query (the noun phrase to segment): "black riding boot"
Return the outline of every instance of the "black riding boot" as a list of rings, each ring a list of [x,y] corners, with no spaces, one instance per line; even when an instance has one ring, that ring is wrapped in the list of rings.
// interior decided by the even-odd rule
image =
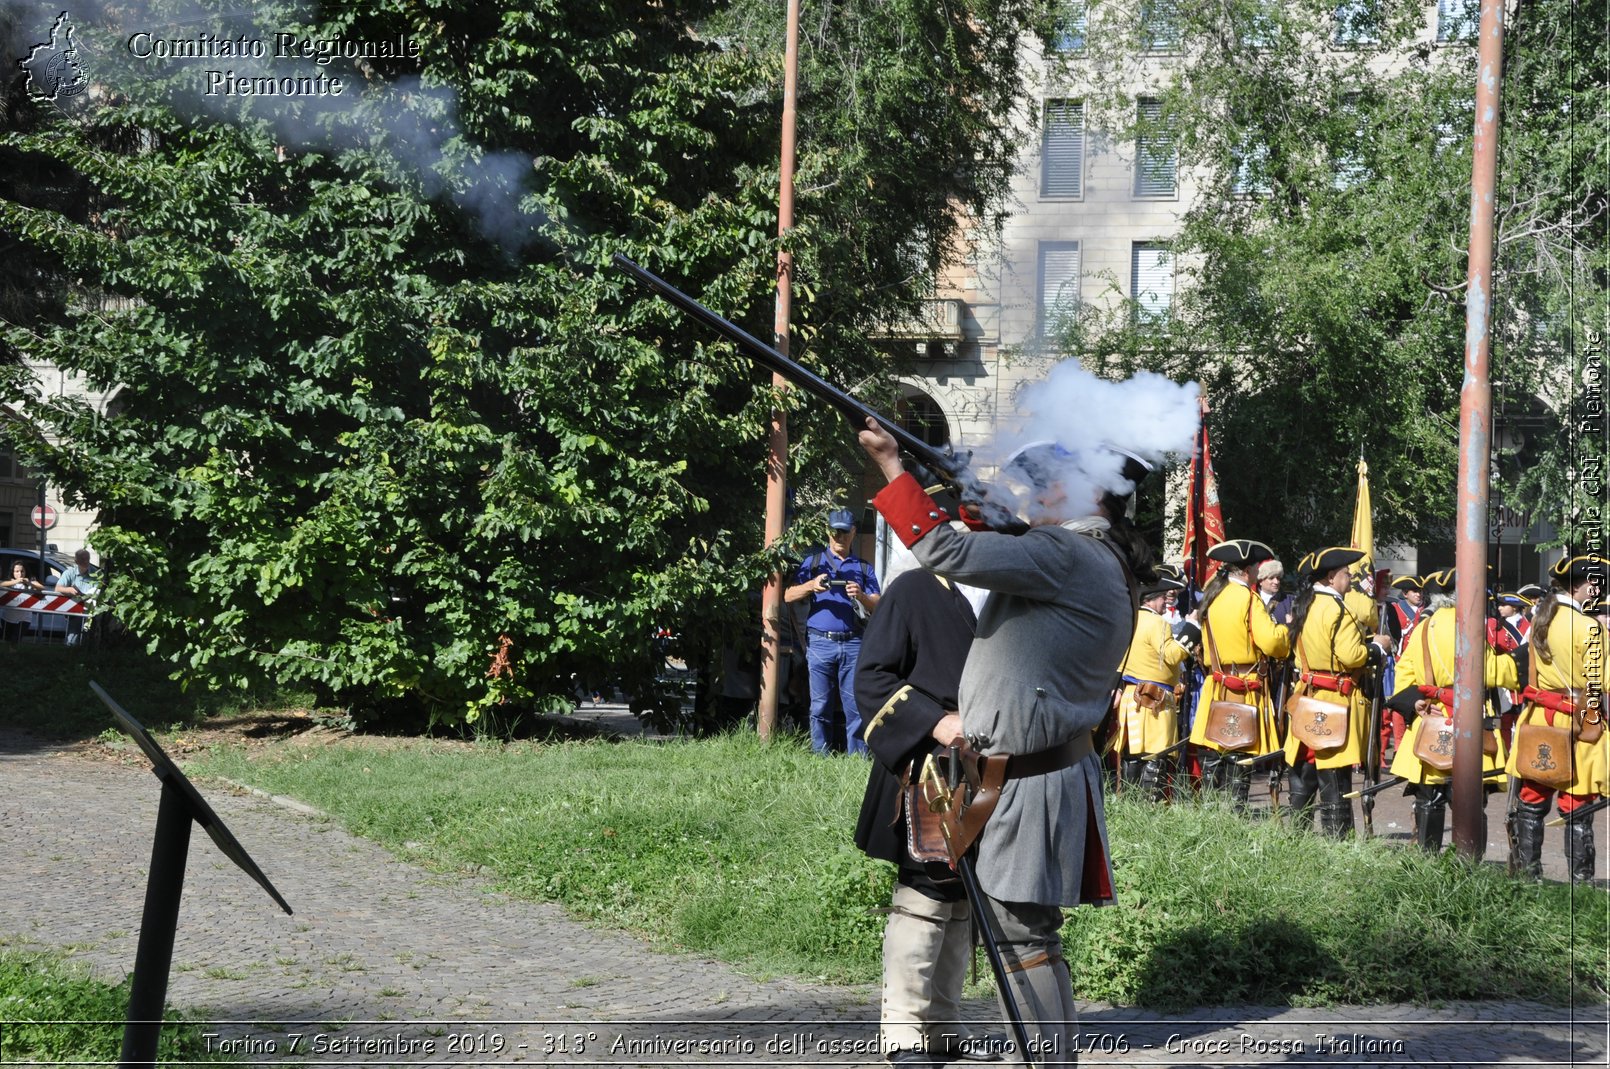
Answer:
[[[1168,780],[1168,772],[1169,758],[1153,758],[1145,763],[1139,779],[1139,789],[1142,796],[1155,801],[1163,801]]]
[[[1233,809],[1239,812],[1245,812],[1248,808],[1252,776],[1252,768],[1228,760],[1224,763],[1229,767],[1227,776]]]
[[[1442,850],[1444,837],[1448,796],[1446,787],[1421,785],[1417,789],[1416,799],[1413,808],[1416,842],[1425,852],[1435,854]]]
[[[1593,880],[1596,856],[1592,820],[1590,816],[1580,820],[1567,822],[1566,830],[1565,849],[1571,880],[1576,883],[1587,883]]]
[[[1293,827],[1307,830],[1312,827],[1314,800],[1319,786],[1318,771],[1313,763],[1301,762],[1290,767],[1288,781],[1286,808],[1291,817]]]
[[[1224,776],[1227,771],[1227,756],[1220,751],[1204,747],[1200,750],[1201,784],[1204,792],[1222,790],[1225,784]]]
[[[1137,785],[1140,783],[1145,763],[1142,759],[1125,755],[1122,759],[1121,774],[1123,786]]]
[[[1544,821],[1551,803],[1546,799],[1538,803],[1518,802],[1515,821],[1515,842],[1510,861],[1511,871],[1518,875],[1527,875],[1534,879],[1541,879],[1541,857],[1544,834]]]
[[[1320,802],[1320,824],[1323,834],[1335,838],[1342,838],[1354,832],[1354,819],[1351,801],[1346,796],[1351,790],[1351,768],[1337,768],[1318,771]]]

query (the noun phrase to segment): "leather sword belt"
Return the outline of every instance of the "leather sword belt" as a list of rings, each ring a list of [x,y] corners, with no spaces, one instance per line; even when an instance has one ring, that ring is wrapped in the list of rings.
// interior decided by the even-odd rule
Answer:
[[[1344,697],[1350,696],[1359,685],[1358,681],[1352,674],[1335,674],[1316,672],[1301,672],[1300,677],[1301,682],[1322,690],[1339,693]]]
[[[1052,773],[1072,766],[1094,752],[1091,733],[1086,731],[1059,745],[1031,753],[1008,755],[1006,759],[1005,780],[1022,779]]]

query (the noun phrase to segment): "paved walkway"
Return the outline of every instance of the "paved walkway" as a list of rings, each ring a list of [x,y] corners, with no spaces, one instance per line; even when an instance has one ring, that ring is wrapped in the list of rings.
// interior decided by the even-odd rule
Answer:
[[[729,1065],[876,1065],[876,991],[747,979],[725,965],[693,956],[657,953],[630,936],[582,926],[549,905],[511,899],[476,878],[434,874],[399,860],[325,819],[209,784],[202,792],[297,911],[287,917],[201,834],[194,835],[168,1002],[214,1024],[218,1044],[252,1063],[322,1065],[456,1064]],[[1505,1003],[1373,1007],[1324,1011],[1247,1007],[1170,1016],[1097,1005],[1082,1006],[1084,1065],[1605,1065],[1607,1024],[1604,1006],[1567,1008]],[[63,948],[114,980],[132,967],[159,785],[149,772],[85,759],[14,737],[0,739],[0,845],[0,943]]]

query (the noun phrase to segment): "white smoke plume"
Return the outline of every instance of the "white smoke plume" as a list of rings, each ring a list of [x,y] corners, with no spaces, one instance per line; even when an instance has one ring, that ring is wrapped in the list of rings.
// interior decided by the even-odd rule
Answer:
[[[1019,391],[1016,423],[972,449],[974,470],[992,468],[990,495],[1031,522],[1038,518],[1038,498],[1053,483],[1065,493],[1073,515],[1093,515],[1102,492],[1129,494],[1136,486],[1122,473],[1126,458],[1116,449],[1135,455],[1156,469],[1170,456],[1190,456],[1199,426],[1198,383],[1177,383],[1159,374],[1144,371],[1123,382],[1097,378],[1074,359],[1055,365],[1042,380],[1026,385]],[[1028,445],[1052,442],[1057,448],[1033,450],[1042,461],[1038,471],[1002,470],[1013,455]]]
[[[291,151],[362,151],[395,161],[394,181],[416,181],[426,198],[446,197],[463,209],[481,234],[512,255],[536,237],[544,215],[530,206],[529,183],[535,160],[528,154],[486,151],[467,136],[459,119],[459,97],[450,86],[424,84],[417,75],[382,80],[376,68],[406,66],[409,59],[393,59],[411,44],[403,35],[382,40],[318,35],[314,10],[299,0],[218,10],[190,0],[127,3],[80,0],[69,9],[80,61],[95,90],[72,104],[88,108],[110,98],[160,99],[186,119],[265,124],[278,144]],[[47,33],[64,5],[33,0],[4,0],[1,22],[13,51]]]

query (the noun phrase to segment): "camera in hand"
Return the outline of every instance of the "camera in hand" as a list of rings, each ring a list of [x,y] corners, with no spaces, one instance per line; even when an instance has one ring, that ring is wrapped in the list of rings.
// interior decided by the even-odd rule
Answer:
[[[840,579],[829,579],[826,585],[830,588],[843,592],[847,587],[849,581]]]

